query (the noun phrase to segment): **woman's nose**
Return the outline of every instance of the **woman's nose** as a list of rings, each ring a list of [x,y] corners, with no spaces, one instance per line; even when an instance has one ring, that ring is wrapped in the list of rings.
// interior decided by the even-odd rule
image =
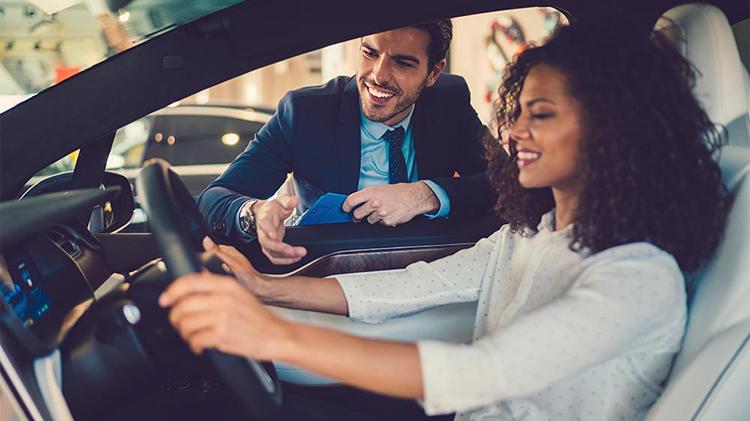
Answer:
[[[528,139],[529,137],[528,125],[523,118],[519,118],[510,128],[509,133],[510,137],[516,139]]]

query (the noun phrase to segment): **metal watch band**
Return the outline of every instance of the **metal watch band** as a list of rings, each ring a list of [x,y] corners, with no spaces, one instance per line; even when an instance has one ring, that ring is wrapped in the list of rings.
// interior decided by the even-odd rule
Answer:
[[[240,210],[240,228],[247,234],[254,236],[256,235],[256,225],[255,216],[253,211],[253,207],[258,200],[250,200],[243,204]]]

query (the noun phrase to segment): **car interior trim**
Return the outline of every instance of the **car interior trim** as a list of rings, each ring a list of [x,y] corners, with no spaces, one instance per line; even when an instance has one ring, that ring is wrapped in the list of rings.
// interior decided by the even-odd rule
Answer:
[[[45,402],[50,413],[55,421],[73,421],[73,417],[67,404],[61,388],[61,375],[62,367],[60,351],[56,349],[50,355],[38,358],[34,360],[34,372],[42,397]]]
[[[17,397],[6,380],[4,375],[0,371],[0,402],[8,402],[11,407],[10,409],[12,414],[20,417],[20,421],[24,421],[28,419],[24,410],[19,403]],[[5,411],[9,408],[1,408]]]
[[[750,323],[746,322],[741,325],[747,333],[743,341],[739,345],[734,353],[715,380],[710,389],[706,394],[700,404],[696,413],[696,417],[702,414],[710,403],[709,401],[713,400],[718,392],[718,390],[730,374],[730,370],[734,365],[741,364],[740,358],[741,354],[749,352],[750,336]]]
[[[332,259],[340,257],[345,259],[352,258],[360,258],[364,256],[375,254],[390,254],[402,252],[410,253],[415,252],[432,252],[439,253],[446,250],[446,255],[461,249],[473,246],[475,243],[450,243],[448,244],[442,244],[438,246],[403,246],[367,249],[344,250],[333,252],[317,258],[296,269],[286,273],[280,274],[267,274],[268,276],[281,278],[296,275],[304,274],[309,275],[314,268]],[[321,277],[326,275],[317,275]]]
[[[203,165],[183,165],[173,166],[172,168],[174,172],[181,176],[206,175],[210,175],[214,176],[223,172],[227,168],[229,164],[207,164]],[[117,173],[132,179],[137,177],[141,170],[140,168],[132,168],[130,169],[117,170]]]
[[[42,421],[44,420],[37,406],[19,375],[16,371],[11,362],[3,347],[0,345],[0,365],[5,373],[7,374],[9,380],[12,384],[12,386],[17,392],[19,397],[27,409],[31,418],[32,419]]]
[[[125,280],[125,276],[118,273],[114,273],[97,288],[94,291],[94,296],[97,301],[101,299],[105,296],[119,287],[123,284]]]
[[[169,107],[150,114],[153,116],[164,116],[166,115],[173,116],[177,115],[182,116],[191,116],[193,115],[208,116],[228,117],[253,122],[265,122],[269,121],[271,116],[269,114],[242,109],[194,106],[188,107]]]

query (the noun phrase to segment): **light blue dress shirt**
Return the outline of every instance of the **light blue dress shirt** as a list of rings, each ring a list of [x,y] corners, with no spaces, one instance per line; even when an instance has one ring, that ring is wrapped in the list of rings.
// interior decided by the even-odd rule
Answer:
[[[411,110],[402,121],[393,126],[367,119],[360,109],[361,121],[360,127],[361,145],[361,163],[358,190],[377,185],[389,184],[389,162],[388,157],[389,143],[381,137],[389,130],[401,127],[405,128],[405,136],[401,148],[406,164],[408,182],[415,182],[419,180],[417,165],[413,143],[412,128],[410,123],[414,110],[414,105]],[[445,217],[450,214],[450,200],[446,192],[437,184],[430,180],[421,180],[430,187],[437,197],[440,203],[437,213],[424,215],[430,218]]]

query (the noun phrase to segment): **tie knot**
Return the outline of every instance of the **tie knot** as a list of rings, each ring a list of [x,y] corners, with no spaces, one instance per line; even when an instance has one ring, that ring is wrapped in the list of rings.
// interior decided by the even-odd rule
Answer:
[[[400,147],[405,135],[405,131],[403,127],[400,126],[395,129],[389,130],[382,136],[389,144],[398,147]]]

